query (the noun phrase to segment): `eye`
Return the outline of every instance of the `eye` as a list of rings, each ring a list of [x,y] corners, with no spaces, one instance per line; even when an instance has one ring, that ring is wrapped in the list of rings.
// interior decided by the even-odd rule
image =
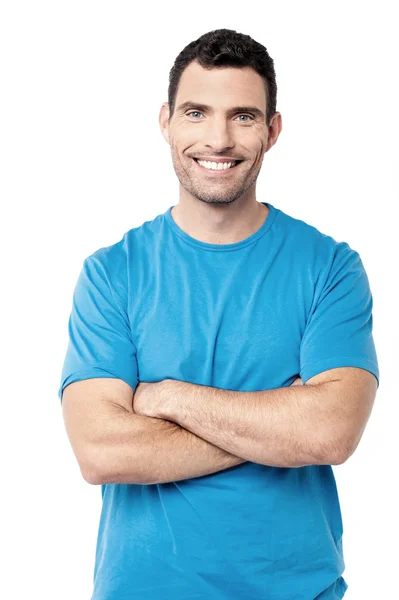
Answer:
[[[187,112],[187,116],[189,116],[193,114],[203,114],[198,111],[192,111],[188,113]]]
[[[238,116],[241,117],[247,117],[248,119],[253,120],[253,117],[251,115],[243,114]],[[242,121],[245,122],[249,122],[247,121]]]

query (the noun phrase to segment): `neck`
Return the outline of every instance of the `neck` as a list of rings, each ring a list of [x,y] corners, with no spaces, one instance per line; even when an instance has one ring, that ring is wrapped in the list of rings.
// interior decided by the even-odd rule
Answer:
[[[171,215],[178,226],[186,233],[197,240],[214,244],[229,244],[239,242],[254,234],[264,224],[269,212],[268,207],[254,200],[243,202],[237,201],[226,204],[214,204],[202,202],[197,199],[190,201],[180,198],[179,203],[172,208]]]

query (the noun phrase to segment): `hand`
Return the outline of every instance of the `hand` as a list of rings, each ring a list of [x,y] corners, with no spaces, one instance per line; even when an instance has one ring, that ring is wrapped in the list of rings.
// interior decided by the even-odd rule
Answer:
[[[303,385],[302,379],[299,376],[298,378],[294,380],[294,382],[290,385],[293,386]]]
[[[161,418],[160,413],[160,409],[162,406],[162,397],[161,393],[163,380],[158,382],[139,382],[135,390],[133,400],[133,409],[134,413],[142,416],[146,416],[158,418]]]

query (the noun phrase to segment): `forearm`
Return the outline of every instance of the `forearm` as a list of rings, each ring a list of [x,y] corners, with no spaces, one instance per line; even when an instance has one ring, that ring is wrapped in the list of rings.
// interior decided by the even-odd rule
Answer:
[[[160,406],[159,418],[171,420],[213,444],[244,459],[269,466],[288,467],[298,467],[316,464],[339,464],[340,427],[345,411],[344,404],[345,398],[339,399],[340,405],[334,395],[334,388],[321,385],[287,387],[256,392],[239,392],[183,382],[168,380],[167,401]]]
[[[118,426],[102,445],[97,447],[97,464],[103,464],[99,474],[95,479],[94,483],[149,484],[164,483],[199,477],[221,471],[246,462],[243,458],[235,456],[190,432],[175,423],[166,420],[144,416],[125,411],[118,416]]]

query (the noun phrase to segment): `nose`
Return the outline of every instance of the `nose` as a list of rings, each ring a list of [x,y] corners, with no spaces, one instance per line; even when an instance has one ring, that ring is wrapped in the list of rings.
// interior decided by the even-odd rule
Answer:
[[[225,152],[233,148],[235,144],[232,137],[231,124],[223,118],[217,119],[208,119],[206,130],[204,132],[204,144],[216,154]]]

